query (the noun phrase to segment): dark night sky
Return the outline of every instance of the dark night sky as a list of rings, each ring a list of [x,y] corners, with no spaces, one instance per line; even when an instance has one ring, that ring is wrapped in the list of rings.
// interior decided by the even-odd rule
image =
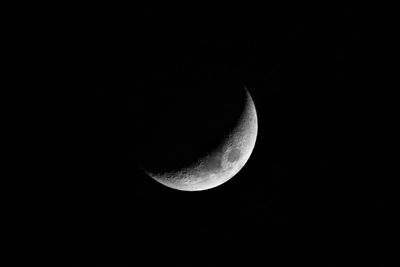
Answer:
[[[11,121],[8,155],[9,179],[5,179],[7,244],[16,254],[15,261],[30,259],[50,262],[57,266],[89,266],[93,263],[102,263],[106,266],[137,266],[137,261],[144,259],[148,261],[209,262],[214,255],[224,263],[242,260],[250,266],[252,261],[279,266],[306,264],[321,264],[327,267],[342,263],[348,255],[354,255],[353,247],[372,238],[375,231],[365,238],[358,215],[368,210],[379,210],[381,203],[379,199],[361,201],[359,180],[350,168],[356,147],[354,129],[358,126],[349,91],[358,86],[366,61],[361,39],[361,25],[357,12],[350,8],[285,7],[272,5],[262,8],[237,7],[216,9],[182,7],[170,13],[161,8],[121,15],[116,12],[87,15],[84,11],[80,19],[68,16],[59,22],[37,18],[38,24],[22,23],[14,46],[16,58],[11,69],[19,73],[14,79],[15,102],[9,112]],[[248,163],[232,180],[217,188],[202,192],[181,192],[162,186],[143,173],[137,165],[147,138],[156,127],[154,122],[164,113],[163,108],[178,87],[187,94],[200,84],[214,86],[216,95],[225,94],[230,87],[245,85],[253,97],[258,114],[259,128],[256,146]],[[202,23],[220,21],[209,29]],[[369,262],[378,262],[378,258],[371,254]],[[228,93],[224,101],[231,101]]]

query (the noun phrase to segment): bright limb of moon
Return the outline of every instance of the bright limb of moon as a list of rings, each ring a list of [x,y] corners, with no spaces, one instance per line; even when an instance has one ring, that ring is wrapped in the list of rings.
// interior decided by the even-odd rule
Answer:
[[[161,173],[156,173],[146,169],[146,173],[157,181],[166,186],[174,189],[186,191],[198,191],[210,189],[218,186],[228,181],[240,171],[249,159],[256,142],[258,127],[257,115],[254,103],[249,93],[246,88],[246,102],[245,107],[236,125],[218,147],[209,153],[205,157],[201,158],[191,165],[182,169],[174,171]]]

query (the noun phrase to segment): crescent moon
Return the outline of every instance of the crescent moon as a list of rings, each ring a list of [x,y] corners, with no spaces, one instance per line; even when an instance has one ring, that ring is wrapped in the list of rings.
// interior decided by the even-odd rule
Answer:
[[[252,152],[255,146],[257,136],[258,126],[257,114],[253,100],[247,89],[245,88],[246,92],[245,107],[236,125],[218,147],[191,165],[182,169],[169,172],[159,173],[149,170],[145,170],[146,173],[159,183],[171,188],[184,191],[200,191],[210,189],[218,186],[228,181],[240,171],[249,159]]]

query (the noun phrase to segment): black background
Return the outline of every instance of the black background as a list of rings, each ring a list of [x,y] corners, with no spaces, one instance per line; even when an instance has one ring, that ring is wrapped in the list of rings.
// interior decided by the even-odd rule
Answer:
[[[381,259],[374,253],[354,257],[362,243],[375,250],[373,239],[380,236],[374,229],[374,214],[382,204],[377,191],[364,192],[371,182],[353,169],[359,137],[355,131],[360,123],[351,91],[367,84],[364,72],[368,60],[361,34],[365,27],[359,15],[363,12],[347,7],[320,7],[268,5],[264,7],[155,7],[148,9],[132,8],[72,8],[73,12],[64,12],[57,9],[47,12],[46,16],[32,15],[26,20],[10,20],[9,24],[19,30],[12,31],[10,55],[13,59],[9,69],[13,74],[11,106],[7,112],[11,125],[7,142],[9,176],[4,181],[6,241],[14,261],[48,262],[56,266],[90,266],[97,264],[108,266],[137,266],[139,261],[182,264],[186,266],[201,262],[206,265],[218,259],[224,264],[241,260],[250,267],[256,263],[277,266],[301,264],[341,265],[350,256],[377,264]],[[142,172],[138,165],[155,117],[159,118],[164,113],[160,108],[177,85],[190,95],[191,84],[213,85],[225,83],[247,87],[255,102],[259,123],[257,143],[249,161],[239,174],[222,186],[203,192],[181,192],[164,187]]]

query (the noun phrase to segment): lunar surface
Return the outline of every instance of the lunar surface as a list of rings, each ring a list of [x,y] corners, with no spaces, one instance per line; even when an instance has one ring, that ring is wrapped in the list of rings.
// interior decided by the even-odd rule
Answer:
[[[226,182],[238,173],[243,167],[249,159],[255,145],[256,141],[258,126],[256,110],[252,99],[246,88],[245,103],[243,111],[237,121],[236,125],[228,132],[223,140],[221,140],[220,145],[190,165],[180,169],[168,172],[154,172],[148,169],[144,171],[157,181],[166,186],[174,189],[186,191],[198,191],[210,189],[218,186]]]

